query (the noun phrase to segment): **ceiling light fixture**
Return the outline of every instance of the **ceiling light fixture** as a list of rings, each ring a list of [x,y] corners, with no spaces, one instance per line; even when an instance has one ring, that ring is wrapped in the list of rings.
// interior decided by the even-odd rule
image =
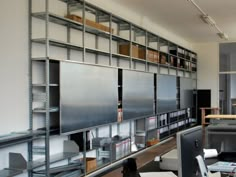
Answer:
[[[216,24],[216,23],[213,18],[208,15],[201,15],[200,18],[206,23],[211,26],[215,26]]]
[[[214,19],[202,10],[199,6],[194,0],[186,0],[192,3],[197,9],[201,14],[200,17],[203,21],[205,23],[211,26],[212,27],[216,27],[214,28],[218,31],[217,35],[222,39],[228,40],[229,39],[228,35],[221,30],[217,25]]]
[[[217,33],[218,36],[222,39],[228,40],[229,38],[227,34],[225,33]]]

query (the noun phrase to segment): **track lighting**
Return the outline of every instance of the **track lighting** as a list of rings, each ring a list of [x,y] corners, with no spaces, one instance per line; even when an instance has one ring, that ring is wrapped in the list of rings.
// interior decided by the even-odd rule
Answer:
[[[204,23],[205,23],[211,26],[212,27],[213,27],[218,31],[217,35],[222,39],[227,40],[229,39],[228,35],[221,30],[217,25],[214,19],[210,16],[204,11],[202,10],[198,4],[195,4],[197,3],[193,0],[186,0],[189,2],[194,5],[195,9],[196,7],[197,9],[200,13],[201,14],[200,17]]]

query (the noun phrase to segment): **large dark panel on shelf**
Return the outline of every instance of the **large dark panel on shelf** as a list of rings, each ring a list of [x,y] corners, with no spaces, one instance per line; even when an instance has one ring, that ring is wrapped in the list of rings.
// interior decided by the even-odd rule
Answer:
[[[193,106],[193,83],[192,79],[188,78],[186,78],[180,77],[180,107],[181,109],[188,108],[192,108]]]
[[[127,70],[123,70],[123,103],[122,101],[123,109],[123,118],[124,120],[137,118],[147,116],[153,115],[154,113],[154,74],[150,73],[135,71]]]
[[[117,109],[118,93],[117,89],[118,81],[118,70],[114,68],[104,67],[99,66],[82,64],[66,62],[61,62],[60,65],[60,118],[60,129],[62,134],[67,134],[91,127],[97,126],[110,123],[117,121]]]
[[[173,111],[177,109],[177,85],[176,76],[164,75],[157,75],[157,113],[161,113]]]
[[[194,93],[194,97],[193,101],[194,103],[193,115],[196,115],[197,119],[197,124],[201,125],[201,112],[200,108],[205,107],[211,107],[211,90],[209,89],[198,89],[200,90],[195,90]],[[211,110],[206,110],[206,115],[210,114]]]

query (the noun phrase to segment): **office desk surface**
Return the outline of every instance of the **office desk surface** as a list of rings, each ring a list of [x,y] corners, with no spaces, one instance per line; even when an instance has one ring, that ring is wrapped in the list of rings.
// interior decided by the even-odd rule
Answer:
[[[208,110],[220,110],[220,108],[216,107],[202,107],[199,109],[203,110],[201,109]]]
[[[204,118],[213,119],[236,119],[236,115],[222,114],[211,114],[209,115],[208,115]]]
[[[141,177],[178,177],[172,172],[147,172],[145,173],[140,173]]]

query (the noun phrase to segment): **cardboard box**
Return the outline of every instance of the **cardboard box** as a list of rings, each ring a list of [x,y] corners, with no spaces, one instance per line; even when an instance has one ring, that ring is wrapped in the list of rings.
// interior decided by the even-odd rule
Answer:
[[[70,19],[78,22],[83,23],[83,21],[82,17],[75,15],[66,15],[65,18],[69,18]]]
[[[119,52],[120,54],[130,56],[130,45],[128,44],[120,44],[119,47]],[[138,46],[132,45],[132,57],[138,58],[139,56],[139,51]]]
[[[153,140],[148,140],[146,143],[146,145],[149,146],[147,147],[152,146],[158,143],[159,141],[156,139],[151,139]]]
[[[94,27],[92,28],[97,28],[98,30],[99,24],[91,20],[86,19],[85,21],[87,26]]]
[[[161,55],[161,59],[160,63],[162,64],[166,64],[166,56],[165,55]]]
[[[111,28],[106,26],[93,21],[88,19],[85,19],[85,24],[88,26],[102,30],[110,33],[111,31],[113,34],[114,30],[115,29],[111,29]],[[70,15],[65,16],[65,17],[78,22],[83,23],[83,18],[77,15],[72,15],[74,14]]]
[[[158,63],[159,63],[159,52],[157,51],[153,51],[153,62]]]
[[[122,122],[123,118],[122,114],[123,114],[122,108],[120,108],[119,107],[118,112],[117,122]]]
[[[88,173],[92,171],[96,170],[97,166],[96,162],[96,158],[93,158],[90,157],[86,158],[86,172]]]
[[[154,62],[154,52],[151,50],[147,50],[147,60],[151,62]]]
[[[98,24],[99,28],[98,26],[99,29],[113,34],[114,33],[114,29],[113,29],[102,24]]]
[[[146,58],[146,52],[144,48],[139,48],[139,54],[138,58],[143,59],[145,60]]]
[[[170,65],[173,66],[174,66],[174,57],[172,55],[170,58]]]

